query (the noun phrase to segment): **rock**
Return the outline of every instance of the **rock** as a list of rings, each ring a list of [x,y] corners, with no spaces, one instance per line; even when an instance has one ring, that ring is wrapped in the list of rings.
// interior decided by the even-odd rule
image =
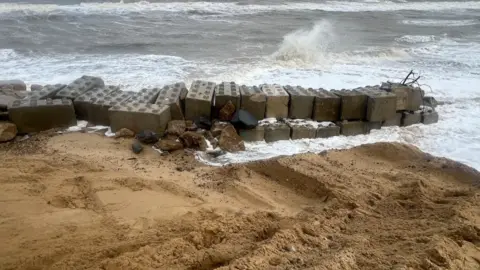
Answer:
[[[186,125],[185,121],[181,120],[173,120],[168,123],[166,134],[171,135],[179,136],[184,133],[186,129]]]
[[[424,98],[423,96],[423,105],[426,106],[433,108],[436,108],[439,104],[434,97],[429,96],[425,96]]]
[[[220,149],[213,149],[215,150],[210,150],[206,151],[207,154],[215,158],[225,154],[226,152]]]
[[[158,148],[163,151],[172,151],[179,150],[183,149],[184,146],[183,145],[180,141],[171,140],[167,139],[163,139],[161,140],[155,144],[155,147]]]
[[[19,80],[0,80],[0,89],[11,89],[17,91],[25,91],[27,90],[26,85],[23,81]]]
[[[226,121],[230,121],[232,118],[235,112],[236,108],[234,104],[229,100],[222,108],[219,112],[219,120]]]
[[[179,137],[179,138],[185,148],[191,148],[198,149],[202,151],[206,151],[207,145],[205,138],[200,134],[195,132],[188,131],[184,133]]]
[[[143,147],[138,141],[135,141],[132,145],[132,150],[135,154],[139,154],[141,151],[142,153]]]
[[[17,134],[17,128],[15,124],[7,122],[0,122],[0,142],[6,142],[11,140],[15,138]]]
[[[152,144],[156,143],[159,139],[158,135],[154,132],[149,130],[144,130],[142,131],[136,135],[136,139],[143,143],[148,144]]]
[[[219,147],[223,150],[229,152],[236,152],[245,150],[245,147],[244,142],[240,136],[237,133],[234,127],[232,126],[228,126],[222,130],[219,141]]]
[[[33,91],[39,91],[43,89],[43,86],[38,84],[33,84],[30,86],[30,90]]]
[[[123,128],[115,132],[115,138],[130,138],[135,136],[135,133],[132,131],[126,128]]]
[[[194,122],[190,120],[187,120],[185,121],[186,129],[184,130],[189,131],[196,131],[198,128]]]
[[[258,120],[251,114],[247,111],[240,109],[234,115],[231,121],[232,124],[238,129],[251,129],[255,128],[258,124]]]
[[[215,121],[212,126],[211,131],[211,135],[212,133],[213,137],[217,137],[220,136],[221,133],[224,128],[228,126],[232,126],[232,124],[225,122]]]
[[[212,124],[210,120],[208,118],[204,117],[198,117],[194,122],[197,128],[208,130],[210,129]]]

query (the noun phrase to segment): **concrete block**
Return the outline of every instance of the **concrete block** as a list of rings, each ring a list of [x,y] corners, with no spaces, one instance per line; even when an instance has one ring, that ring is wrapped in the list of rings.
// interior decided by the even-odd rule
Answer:
[[[337,123],[341,130],[340,131],[342,135],[347,136],[353,136],[362,134],[366,134],[368,131],[366,124],[366,122],[360,121],[342,121]]]
[[[25,91],[16,90],[8,89],[0,89],[0,110],[7,110],[8,107],[13,101],[23,99],[27,96],[29,92]]]
[[[399,112],[395,114],[395,116],[383,122],[383,126],[401,126],[402,122],[403,113]]]
[[[365,119],[367,106],[367,97],[364,93],[354,90],[334,90],[333,93],[337,95],[341,98],[341,107],[340,120],[361,120]]]
[[[421,105],[423,104],[423,98],[425,94],[423,90],[421,88],[417,87],[416,87],[411,90],[408,101],[408,105],[407,110],[414,111],[419,110]]]
[[[216,86],[215,91],[214,113],[214,117],[218,117],[220,110],[226,105],[229,100],[235,105],[235,109],[238,110],[240,107],[241,98],[240,97],[240,86],[233,82],[222,82]]]
[[[248,111],[251,114],[258,120],[265,118],[266,102],[266,96],[264,92],[260,88],[256,86],[252,86],[248,87],[244,85],[240,88],[241,96],[241,109]]]
[[[423,101],[424,91],[419,88],[415,88],[411,86],[394,83],[382,83],[382,88],[389,92],[391,92],[395,94],[397,98],[397,110],[403,110],[414,111],[419,109]]]
[[[107,126],[110,125],[110,121],[109,114],[108,110],[113,106],[117,105],[131,98],[135,92],[114,91],[103,97],[100,97],[93,101],[89,107],[87,113],[89,122],[96,125],[103,125]]]
[[[95,101],[102,99],[108,96],[110,93],[121,92],[118,86],[107,85],[102,87],[97,87],[89,91],[84,93],[78,97],[74,99],[74,106],[77,117],[77,119],[83,120],[92,121],[88,115],[88,113],[91,109],[92,106]]]
[[[216,84],[212,82],[196,80],[192,84],[190,90],[186,96],[185,107],[185,119],[190,120],[194,120],[200,117],[205,117],[210,119],[212,114],[211,113],[212,105],[215,89]]]
[[[372,130],[377,129],[377,130],[381,129],[382,125],[383,122],[366,122],[366,126],[367,130],[366,133],[370,133],[371,131]]]
[[[266,103],[266,109],[265,118],[287,118],[288,116],[289,97],[288,93],[284,90],[282,86],[274,84],[267,84],[262,86],[262,90],[266,95],[267,100]]]
[[[290,119],[286,120],[286,122],[289,127],[290,127],[291,131],[290,137],[292,140],[310,138],[316,138],[317,128],[318,125],[317,122],[309,121],[301,119]]]
[[[27,90],[26,85],[23,81],[19,80],[0,80],[0,89],[8,89],[18,91],[25,91]]]
[[[112,106],[108,111],[112,133],[122,128],[126,128],[135,132],[136,133],[146,130],[154,131],[158,134],[164,134],[168,124],[171,119],[170,108],[168,105],[159,105],[147,103],[131,103],[127,101]]]
[[[319,90],[314,90],[316,94],[314,102],[313,112],[312,119],[316,121],[338,121],[340,118],[341,98],[333,93],[324,89],[317,89]]]
[[[243,129],[239,130],[239,134],[242,138],[244,141],[248,142],[259,141],[263,141],[265,137],[265,127],[263,126],[258,126],[253,129]]]
[[[286,124],[282,122],[261,122],[259,125],[264,127],[265,131],[264,132],[264,137],[266,142],[272,142],[282,140],[289,140],[290,138],[291,131],[290,127]]]
[[[416,124],[421,123],[422,118],[421,111],[417,111],[411,112],[405,111],[407,112],[403,112],[402,121],[402,126],[408,126]]]
[[[64,100],[54,99],[56,100],[48,99],[46,100],[16,100],[8,107],[10,120],[17,125],[18,132],[22,134],[34,132],[38,132],[54,128],[62,128],[71,126],[76,124],[75,112],[71,100],[63,99]]]
[[[105,85],[102,79],[98,77],[84,75],[74,81],[66,87],[57,92],[55,96],[57,98],[61,98],[74,99],[84,93],[97,87],[102,87]]]
[[[300,86],[292,86],[288,85],[283,87],[290,96],[289,109],[289,119],[312,119],[313,107],[315,98],[315,94],[312,90],[304,88]]]
[[[316,134],[316,138],[327,138],[336,136],[340,135],[340,127],[331,122],[319,122],[317,128]]]
[[[41,89],[35,91],[27,92],[29,93],[25,99],[35,100],[50,99],[54,98],[57,93],[61,90],[67,86],[64,84],[56,84],[54,85],[46,85],[41,88]]]
[[[385,121],[394,117],[396,113],[396,109],[397,101],[395,94],[389,92],[383,91],[379,89],[364,88],[358,91],[365,93],[367,96],[367,103],[366,120],[370,122],[380,122]]]
[[[152,104],[155,103],[161,90],[160,88],[143,88],[138,92],[131,97],[128,101],[132,103],[148,103]]]
[[[164,86],[161,90],[156,100],[155,104],[160,105],[169,105],[170,109],[171,116],[173,120],[184,120],[185,103],[185,99],[189,90],[186,87],[185,83],[181,82],[182,83],[177,83],[169,85]]]
[[[422,123],[427,125],[430,124],[437,123],[439,119],[439,116],[437,112],[432,110],[428,111],[426,111],[422,112]]]

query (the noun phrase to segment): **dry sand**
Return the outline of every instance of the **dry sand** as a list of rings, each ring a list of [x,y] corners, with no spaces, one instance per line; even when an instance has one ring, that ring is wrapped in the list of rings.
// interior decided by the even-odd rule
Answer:
[[[181,152],[163,156],[148,147],[138,157],[130,151],[131,139],[111,139],[94,134],[73,133],[55,136],[43,134],[24,141],[0,145],[0,269],[354,269],[480,269],[480,174],[471,168],[445,159],[435,158],[407,145],[382,143],[362,146],[349,150],[315,154],[307,154],[221,168],[213,168],[197,163],[192,154]]]

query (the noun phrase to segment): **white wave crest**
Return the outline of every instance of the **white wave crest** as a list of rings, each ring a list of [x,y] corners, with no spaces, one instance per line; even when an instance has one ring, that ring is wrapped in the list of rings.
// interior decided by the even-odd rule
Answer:
[[[394,39],[398,42],[415,44],[416,43],[425,43],[432,42],[436,40],[436,37],[432,35],[425,36],[421,35],[405,35]]]
[[[449,27],[468,26],[473,25],[480,24],[480,21],[476,20],[436,20],[422,19],[419,19],[415,20],[403,20],[402,23],[408,25],[429,26],[438,26]]]

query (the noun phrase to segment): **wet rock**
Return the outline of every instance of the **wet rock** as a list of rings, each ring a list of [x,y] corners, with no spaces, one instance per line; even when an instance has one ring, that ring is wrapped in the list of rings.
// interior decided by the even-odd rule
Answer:
[[[241,137],[237,134],[237,132],[233,126],[228,126],[222,130],[219,141],[219,147],[223,150],[229,152],[236,152],[245,150],[245,147],[244,142]]]
[[[7,122],[0,122],[0,142],[6,142],[11,140],[15,138],[17,134],[17,128],[15,124]]]
[[[136,135],[136,139],[143,143],[148,144],[152,144],[156,143],[159,139],[159,136],[154,132],[149,130],[146,130],[142,131]]]
[[[251,114],[247,111],[240,109],[234,115],[231,121],[232,124],[238,129],[251,129],[255,128],[258,124],[258,120]]]
[[[184,133],[186,129],[186,125],[185,121],[181,120],[173,120],[168,123],[168,124],[166,133],[170,135],[180,136],[180,135]]]
[[[423,98],[423,105],[426,106],[433,108],[435,108],[439,105],[435,98],[430,96],[426,96],[424,97]]]
[[[232,126],[232,124],[225,122],[215,121],[212,126],[211,131],[213,137],[219,137],[224,128],[228,126]]]
[[[198,149],[204,152],[207,148],[207,144],[205,139],[201,134],[194,132],[189,131],[184,133],[179,137],[179,138],[185,148],[191,148]]]
[[[208,130],[210,129],[212,124],[210,120],[208,118],[202,117],[198,117],[194,122],[197,128]]]
[[[115,133],[115,138],[131,138],[135,136],[135,133],[132,131],[126,128],[122,128],[116,132]]]
[[[143,147],[138,141],[136,141],[132,143],[132,150],[135,154],[139,154],[141,151],[142,153]]]
[[[155,147],[158,148],[163,151],[167,151],[171,152],[172,151],[179,150],[183,149],[184,146],[183,146],[182,142],[174,140],[164,139],[161,140],[155,144]]]
[[[236,108],[234,104],[229,100],[222,108],[219,112],[219,120],[224,121],[230,121],[232,118],[235,112]]]
[[[38,84],[32,84],[30,88],[31,91],[39,91],[43,89],[43,86]]]
[[[190,120],[186,120],[185,123],[186,127],[185,130],[188,131],[196,131],[198,128],[194,122]]]
[[[215,158],[219,157],[220,156],[225,154],[226,152],[220,149],[213,149],[215,150],[210,150],[206,151],[207,154]]]

